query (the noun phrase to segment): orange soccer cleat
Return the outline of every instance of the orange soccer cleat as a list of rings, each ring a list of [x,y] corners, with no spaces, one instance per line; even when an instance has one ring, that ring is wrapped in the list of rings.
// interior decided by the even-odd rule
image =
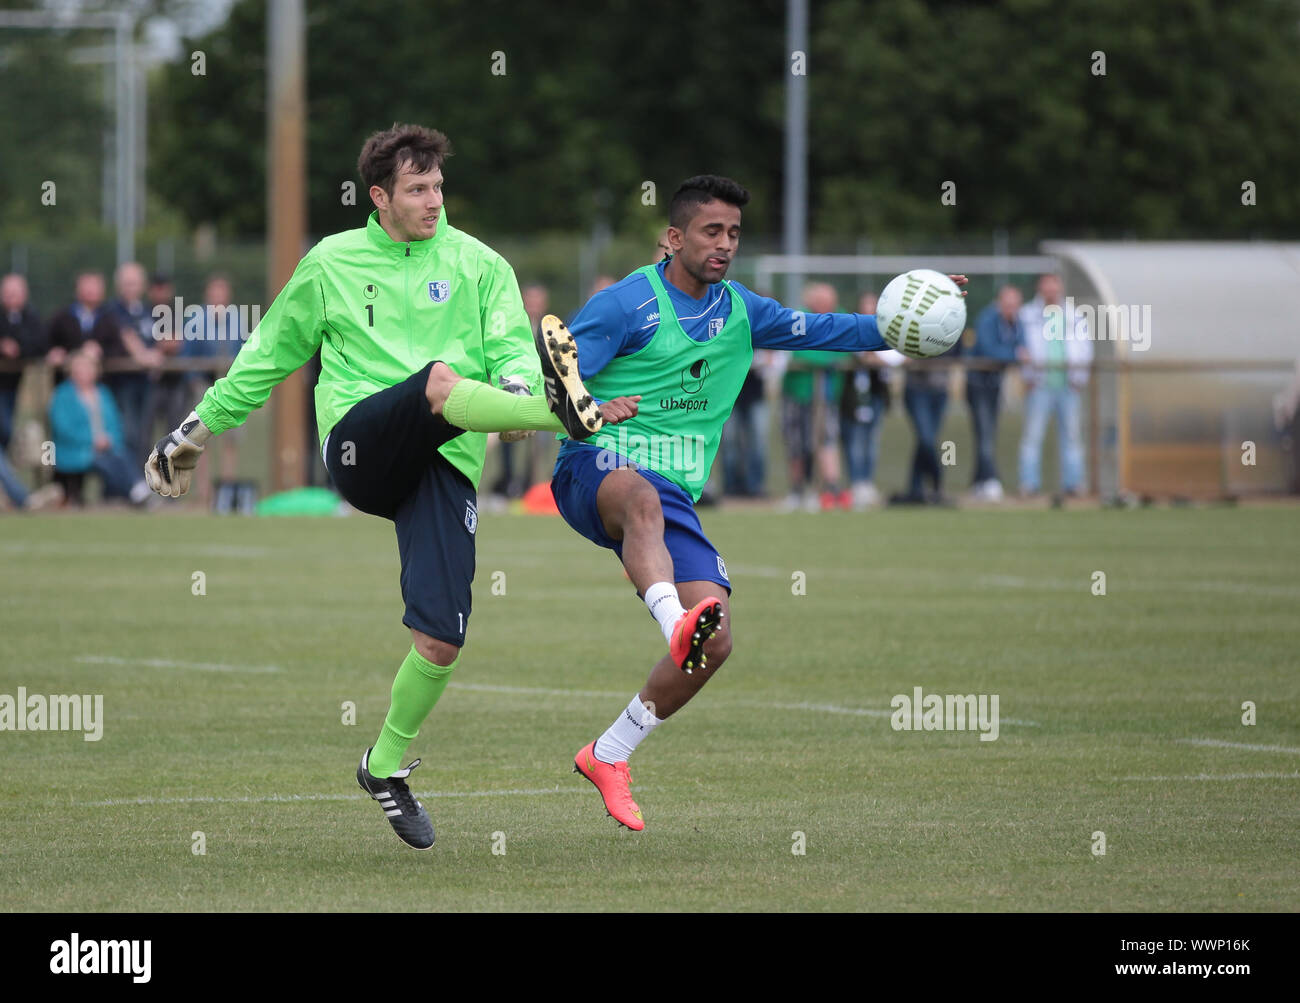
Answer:
[[[705,668],[707,659],[703,649],[704,644],[718,632],[724,617],[722,602],[717,597],[709,596],[681,616],[674,628],[670,645],[670,657],[686,674],[692,674],[695,668]]]
[[[600,792],[609,815],[622,825],[634,831],[641,831],[644,827],[642,812],[630,794],[631,777],[626,761],[613,764],[604,763],[594,756],[594,740],[576,754],[574,771],[586,777]]]

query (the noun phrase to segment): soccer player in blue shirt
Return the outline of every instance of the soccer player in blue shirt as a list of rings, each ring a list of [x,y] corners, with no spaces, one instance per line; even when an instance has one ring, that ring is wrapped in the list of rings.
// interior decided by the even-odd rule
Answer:
[[[582,441],[564,440],[551,483],[560,513],[573,528],[598,545],[614,551],[667,639],[671,651],[654,665],[645,684],[605,733],[576,753],[574,767],[597,787],[611,816],[633,830],[644,829],[643,815],[630,794],[627,759],[639,742],[697,693],[732,652],[729,597],[731,587],[724,560],[705,536],[695,509],[718,447],[722,427],[733,406],[756,349],[858,352],[886,349],[874,316],[844,313],[804,314],[724,279],[739,247],[742,209],[750,195],[735,180],[705,174],[685,180],[671,199],[667,234],[672,256],[640,269],[592,297],[572,321],[580,377],[597,400],[641,393],[639,415]]]

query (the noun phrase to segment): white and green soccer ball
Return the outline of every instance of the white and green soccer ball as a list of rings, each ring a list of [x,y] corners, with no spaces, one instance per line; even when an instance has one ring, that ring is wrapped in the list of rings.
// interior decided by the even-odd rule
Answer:
[[[946,275],[927,269],[917,269],[898,275],[888,283],[878,298],[877,320],[880,333],[887,344],[907,357],[927,358],[939,355],[951,348],[961,336],[966,322],[965,302],[957,285]]]

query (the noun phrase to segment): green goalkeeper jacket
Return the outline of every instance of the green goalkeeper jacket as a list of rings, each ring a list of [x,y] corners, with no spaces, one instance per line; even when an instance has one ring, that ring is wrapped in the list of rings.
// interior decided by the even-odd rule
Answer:
[[[433,360],[441,360],[463,377],[492,384],[500,377],[522,377],[536,395],[540,389],[540,369],[530,325],[512,267],[497,253],[449,224],[444,207],[434,236],[426,241],[398,242],[387,236],[373,211],[365,227],[327,236],[309,251],[237,355],[227,374],[208,389],[195,410],[214,435],[239,425],[267,400],[273,388],[320,350],[322,371],[314,396],[320,441],[358,401],[405,380]],[[483,464],[487,435],[466,431],[439,451],[477,487]]]

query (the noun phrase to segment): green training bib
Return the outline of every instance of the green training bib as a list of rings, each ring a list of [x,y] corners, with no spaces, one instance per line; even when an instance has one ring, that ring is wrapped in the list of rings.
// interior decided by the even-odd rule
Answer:
[[[633,355],[617,357],[585,383],[590,392],[600,400],[642,394],[637,417],[602,430],[587,441],[667,478],[698,500],[706,483],[720,443],[722,428],[733,407],[752,362],[753,350],[747,311],[739,292],[723,280],[731,299],[731,312],[718,334],[705,343],[690,339],[679,322],[655,265],[636,270],[648,278],[657,298],[659,326],[648,344]],[[620,463],[611,458],[611,468]]]

